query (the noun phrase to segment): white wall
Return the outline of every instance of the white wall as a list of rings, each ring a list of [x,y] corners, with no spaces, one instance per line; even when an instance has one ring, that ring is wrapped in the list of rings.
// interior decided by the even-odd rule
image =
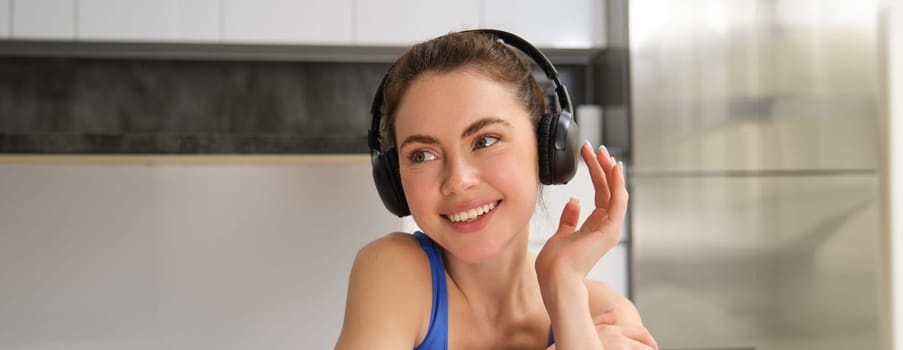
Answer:
[[[0,350],[77,349],[325,349],[333,346],[342,322],[348,273],[356,250],[370,240],[402,227],[400,221],[382,208],[371,181],[369,165],[338,166],[192,166],[0,165],[0,328]]]

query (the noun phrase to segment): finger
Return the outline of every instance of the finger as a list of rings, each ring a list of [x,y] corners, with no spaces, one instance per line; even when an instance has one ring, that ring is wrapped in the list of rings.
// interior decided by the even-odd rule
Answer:
[[[617,318],[617,312],[614,310],[612,310],[599,315],[593,318],[594,325],[615,325]]]
[[[585,237],[589,237],[596,243],[602,246],[595,246],[601,252],[606,253],[620,241],[621,237],[621,227],[623,224],[623,217],[619,220],[614,219],[609,211],[601,208],[597,208],[592,211],[585,221],[581,229]]]
[[[587,141],[586,141],[581,149],[581,153],[590,175],[595,191],[595,204],[596,208],[606,208],[609,206],[610,194],[610,188],[606,174],[601,163],[603,160],[598,158]]]
[[[604,225],[614,225],[620,228],[622,224],[627,211],[628,195],[626,187],[626,181],[623,172],[623,162],[618,162],[616,166],[611,169],[609,174],[611,190],[611,197],[610,204],[608,207],[608,215],[607,220],[611,221]]]
[[[594,324],[614,324],[616,320],[617,313],[616,312],[619,304],[615,303],[609,305],[604,311],[593,318]]]
[[[600,145],[596,152],[596,158],[602,169],[603,181],[599,183],[594,182],[594,188],[600,189],[596,192],[602,196],[601,202],[606,203],[605,208],[610,200],[611,195],[610,188],[610,176],[608,175],[611,171],[612,167],[616,166],[616,162],[612,156],[609,153],[607,149],[604,145]],[[604,186],[604,190],[600,190],[603,188]]]
[[[580,205],[578,200],[572,197],[566,204],[561,215],[558,231],[555,234],[565,234],[575,232],[579,221]]]
[[[627,339],[627,341],[629,345],[629,349],[632,350],[653,350],[658,348],[654,347],[653,347],[649,345],[632,339]]]
[[[634,341],[644,344],[644,345],[654,349],[657,348],[657,344],[651,335],[645,327],[639,326],[621,326],[621,331],[623,335]]]
[[[610,171],[611,168],[617,164],[613,156],[612,156],[604,145],[600,145],[597,151],[597,156],[606,174]]]
[[[596,325],[596,329],[599,337],[605,343],[614,341],[622,346],[626,345],[628,349],[635,350],[651,350],[658,349],[657,344],[649,337],[648,341],[644,339],[633,336],[631,326],[603,325]],[[631,335],[627,333],[631,331]]]

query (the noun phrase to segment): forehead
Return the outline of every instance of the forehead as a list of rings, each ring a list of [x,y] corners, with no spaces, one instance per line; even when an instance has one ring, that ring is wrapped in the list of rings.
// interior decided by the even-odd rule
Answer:
[[[405,92],[396,111],[395,130],[398,139],[408,134],[435,134],[445,130],[458,130],[481,118],[492,117],[503,119],[514,125],[526,124],[531,126],[529,114],[515,94],[512,84],[501,83],[477,72],[466,70],[456,70],[448,73],[427,73],[414,80]]]

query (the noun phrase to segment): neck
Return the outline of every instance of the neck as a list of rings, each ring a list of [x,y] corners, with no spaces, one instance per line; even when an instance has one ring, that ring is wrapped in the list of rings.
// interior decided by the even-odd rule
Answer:
[[[531,308],[536,300],[542,300],[534,267],[535,257],[527,251],[528,245],[528,236],[526,228],[524,233],[515,236],[504,249],[494,256],[478,263],[468,263],[455,259],[451,254],[446,254],[446,268],[452,281],[462,293],[465,301],[471,309],[483,314],[491,320],[497,320],[508,315],[517,314]]]

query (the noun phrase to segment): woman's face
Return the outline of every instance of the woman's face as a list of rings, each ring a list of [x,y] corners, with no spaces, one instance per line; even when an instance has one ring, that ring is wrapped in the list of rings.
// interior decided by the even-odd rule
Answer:
[[[410,85],[396,110],[395,128],[402,185],[413,217],[420,228],[456,257],[471,262],[478,262],[497,253],[519,235],[527,236],[530,218],[534,212],[538,185],[537,146],[535,132],[526,110],[516,98],[511,87],[497,82],[472,70],[460,69],[447,73],[428,73],[419,77]]]

